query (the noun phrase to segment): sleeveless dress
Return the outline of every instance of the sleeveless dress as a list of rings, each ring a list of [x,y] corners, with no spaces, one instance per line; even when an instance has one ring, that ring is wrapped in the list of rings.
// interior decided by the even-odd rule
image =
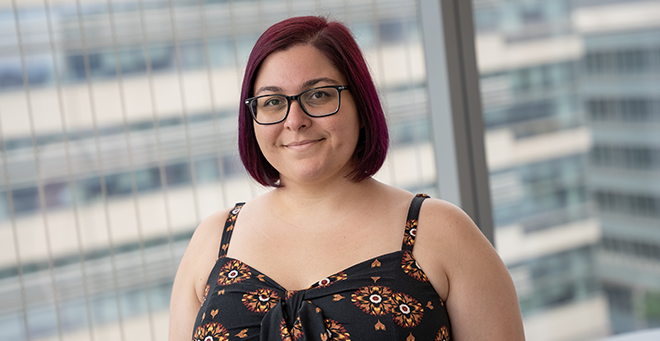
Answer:
[[[451,339],[451,329],[446,307],[412,256],[420,207],[427,195],[419,194],[412,201],[408,214],[401,250],[375,257],[357,264],[320,280],[305,290],[288,291],[266,275],[238,260],[226,256],[235,222],[243,203],[238,203],[229,215],[224,228],[218,259],[209,277],[201,307],[195,321],[192,339],[199,341],[251,340],[270,341],[325,341],[332,340],[375,341],[387,340],[424,341],[430,340],[447,341]]]

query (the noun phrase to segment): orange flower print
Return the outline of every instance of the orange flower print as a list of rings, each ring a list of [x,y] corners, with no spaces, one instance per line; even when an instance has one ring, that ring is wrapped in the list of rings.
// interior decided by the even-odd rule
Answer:
[[[228,285],[240,282],[250,278],[251,274],[248,266],[237,260],[231,260],[221,268],[217,282],[218,285]]]
[[[392,316],[395,322],[402,327],[407,328],[411,328],[417,326],[421,321],[423,314],[423,307],[413,298],[403,293],[396,293],[391,296],[392,312]]]
[[[232,224],[234,223],[237,218],[237,216],[240,211],[242,207],[243,206],[238,206],[231,211],[229,216],[228,217],[227,222],[229,222]]]
[[[450,341],[450,337],[448,329],[446,326],[442,326],[437,335],[435,339],[435,341]]]
[[[277,293],[270,289],[265,288],[261,288],[254,291],[244,294],[242,300],[243,304],[251,311],[257,313],[265,313],[272,308],[279,302],[280,298]]]
[[[419,281],[424,282],[428,282],[428,278],[418,265],[416,261],[413,257],[411,251],[404,251],[402,258],[402,267],[404,272],[413,278]]]
[[[296,341],[300,339],[303,335],[302,326],[299,316],[294,323],[293,329],[290,332],[287,326],[285,321],[283,318],[280,324],[280,334],[283,341]]]
[[[193,335],[193,341],[228,341],[229,335],[228,331],[222,324],[215,322],[210,322],[196,328],[196,329]]]
[[[280,334],[282,341],[292,341],[292,339],[288,329],[286,325],[286,323],[284,319],[282,319],[280,323]]]
[[[287,289],[285,296],[285,298],[283,299],[287,300],[291,298],[294,294],[298,292],[298,290],[288,291]]]
[[[336,321],[329,319],[325,319],[326,328],[326,332],[329,340],[336,341],[350,341],[350,334],[346,331],[344,327],[342,326]]]
[[[293,328],[291,331],[292,335],[292,341],[296,341],[300,339],[303,335],[302,324],[300,317],[297,317],[294,323]]]
[[[404,241],[405,245],[412,246],[414,243],[414,238],[416,237],[417,227],[417,220],[413,219],[411,219],[406,222]]]
[[[237,220],[237,216],[240,211],[243,205],[239,205],[232,210],[228,216],[225,223],[225,227],[226,231],[232,231],[234,227],[235,221]]]
[[[248,337],[247,333],[248,331],[248,329],[244,329],[239,332],[239,333],[234,336],[236,336],[242,339]]]
[[[368,286],[359,289],[352,294],[351,301],[364,312],[376,316],[384,315],[390,312],[392,306],[390,302],[392,292],[390,288],[379,286]]]
[[[205,302],[206,298],[207,298],[210,287],[210,284],[207,284],[205,288],[205,290],[201,304],[202,306]]]
[[[318,288],[322,287],[326,287],[338,281],[347,279],[347,275],[343,272],[340,272],[336,274],[326,278],[322,279],[316,283],[316,284]]]

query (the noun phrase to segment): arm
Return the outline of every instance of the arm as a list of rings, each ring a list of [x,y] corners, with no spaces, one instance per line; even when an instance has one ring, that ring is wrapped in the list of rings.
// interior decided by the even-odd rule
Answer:
[[[415,250],[415,256],[429,277],[432,284],[445,300],[452,326],[453,340],[524,340],[524,333],[519,306],[514,286],[508,271],[493,247],[469,217],[461,209],[444,201],[431,199],[424,202],[421,213]]]
[[[229,210],[225,210],[214,214],[201,223],[193,235],[180,264],[173,285],[170,305],[169,324],[169,341],[191,340],[193,331],[194,321],[200,307],[208,277],[217,259],[223,229]]]

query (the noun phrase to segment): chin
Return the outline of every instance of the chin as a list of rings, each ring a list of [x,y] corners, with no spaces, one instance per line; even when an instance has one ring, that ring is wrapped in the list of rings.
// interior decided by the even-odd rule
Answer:
[[[293,176],[284,177],[284,183],[291,181],[305,183],[315,183],[340,177],[345,177],[345,172],[336,172],[330,173],[317,169],[309,169],[305,170],[300,170],[296,172],[291,172],[296,174]]]

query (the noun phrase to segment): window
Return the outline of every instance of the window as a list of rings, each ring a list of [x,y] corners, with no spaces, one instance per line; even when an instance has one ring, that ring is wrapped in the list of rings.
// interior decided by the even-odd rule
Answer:
[[[613,98],[590,98],[586,100],[586,109],[591,120],[595,122],[604,121],[627,122],[647,122],[660,121],[660,101],[650,98]]]

